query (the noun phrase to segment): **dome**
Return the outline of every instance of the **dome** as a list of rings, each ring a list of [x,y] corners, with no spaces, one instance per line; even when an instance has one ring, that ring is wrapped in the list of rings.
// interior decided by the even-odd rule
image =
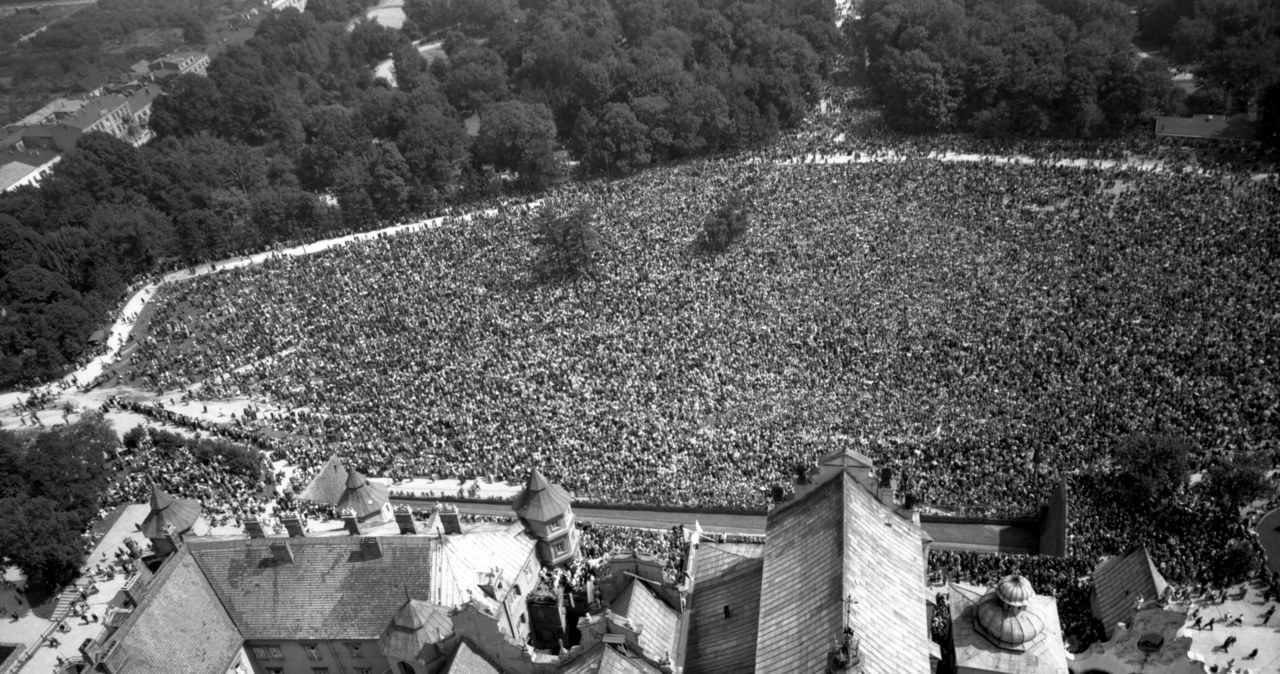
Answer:
[[[1034,641],[1044,629],[1044,621],[1035,609],[1027,606],[1034,594],[1026,580],[1015,576],[1002,580],[995,590],[984,596],[974,609],[975,629],[997,646],[1011,650],[1021,651]]]
[[[1034,590],[1027,578],[1014,574],[1001,579],[996,588],[996,594],[1000,601],[1009,606],[1022,608],[1027,606],[1035,595]]]

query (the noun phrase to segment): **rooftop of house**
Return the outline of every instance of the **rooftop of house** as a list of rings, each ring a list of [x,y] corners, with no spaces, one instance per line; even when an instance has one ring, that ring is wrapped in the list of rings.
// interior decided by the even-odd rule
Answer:
[[[1118,623],[1127,622],[1135,612],[1139,595],[1148,601],[1156,600],[1165,592],[1168,584],[1155,566],[1144,546],[1137,546],[1124,555],[1108,558],[1099,563],[1095,568],[1092,575],[1095,596],[1094,603],[1096,617],[1102,622],[1106,632],[1110,637]]]
[[[615,613],[625,616],[640,630],[639,645],[644,654],[652,660],[660,661],[665,657],[670,658],[675,651],[676,637],[679,631],[680,614],[647,585],[646,581],[639,579],[633,579],[613,601],[610,607]]]
[[[203,512],[199,501],[194,499],[177,499],[153,484],[150,499],[150,511],[141,525],[141,533],[148,538],[160,538],[166,536],[166,529],[171,526],[173,533],[180,534],[190,529],[197,521]]]
[[[701,542],[693,557],[694,568],[689,570],[695,583],[692,601],[685,670],[686,674],[709,674],[717,672],[750,672],[755,665],[764,549],[764,545]]]
[[[562,515],[570,509],[571,495],[560,486],[550,482],[539,470],[535,469],[531,472],[525,487],[515,498],[512,503],[513,510],[522,518],[532,521],[546,523]]]
[[[806,673],[824,670],[832,646],[842,637],[847,624],[860,648],[864,674],[926,674],[930,669],[930,657],[934,650],[928,636],[922,533],[919,525],[882,503],[854,471],[842,469],[828,476],[797,499],[782,505],[769,513],[762,579],[755,671],[775,674]]]
[[[210,586],[190,552],[184,547],[166,562],[148,588],[150,592],[120,626],[106,640],[106,661],[114,671],[126,671],[134,674],[224,674],[238,656],[244,638]]]
[[[629,653],[623,648],[602,641],[558,670],[559,674],[661,674],[662,670],[658,669],[642,658]]]

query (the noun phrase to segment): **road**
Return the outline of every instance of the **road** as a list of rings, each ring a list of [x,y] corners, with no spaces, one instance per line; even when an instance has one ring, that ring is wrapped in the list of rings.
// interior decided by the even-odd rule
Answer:
[[[730,514],[695,512],[673,512],[662,510],[634,509],[619,510],[574,506],[573,513],[579,521],[597,524],[652,529],[667,529],[679,523],[692,530],[696,520],[706,532],[721,533],[763,535],[765,531],[765,516],[761,514]],[[462,513],[484,516],[512,516],[511,505],[505,502],[483,503],[460,502],[455,504]],[[405,505],[416,508],[422,508],[432,501],[391,499],[394,505]]]

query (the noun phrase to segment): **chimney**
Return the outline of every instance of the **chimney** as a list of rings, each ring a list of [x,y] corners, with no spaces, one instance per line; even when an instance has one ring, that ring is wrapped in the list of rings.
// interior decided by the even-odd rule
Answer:
[[[399,528],[399,532],[404,535],[414,535],[418,533],[418,526],[416,521],[410,508],[402,505],[397,508],[394,513],[395,520]]]
[[[262,524],[257,518],[250,517],[244,519],[244,527],[247,534],[251,539],[264,538],[266,537]]]
[[[878,484],[877,495],[882,504],[889,506],[894,506],[894,494],[896,486],[892,469],[888,467],[883,467],[880,472],[880,479]]]
[[[459,515],[456,507],[451,504],[442,504],[438,510],[438,517],[440,522],[443,527],[444,534],[461,534],[462,530]]]
[[[270,543],[270,548],[273,557],[277,565],[291,564],[294,560],[294,554],[288,542],[284,541],[278,541]]]
[[[296,513],[281,514],[281,522],[285,527],[290,537],[306,537],[305,525],[300,516]]]
[[[350,535],[357,536],[361,535],[360,523],[354,510],[348,508],[342,511],[341,516],[347,531]]]
[[[359,542],[361,551],[366,561],[371,560],[378,559],[383,556],[380,540],[376,537],[362,537]]]

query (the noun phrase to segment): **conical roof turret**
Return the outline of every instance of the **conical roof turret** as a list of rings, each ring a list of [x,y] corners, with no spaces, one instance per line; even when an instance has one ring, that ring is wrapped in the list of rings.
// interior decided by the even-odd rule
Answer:
[[[359,519],[380,511],[389,499],[389,489],[384,485],[371,482],[356,470],[352,469],[347,472],[345,489],[335,505],[339,510],[348,509],[352,510]]]
[[[199,501],[194,499],[177,499],[154,484],[151,489],[150,504],[150,511],[141,525],[141,532],[148,538],[163,538],[166,534],[166,530],[172,525],[172,532],[181,533],[192,528],[202,514],[202,508]]]
[[[542,523],[549,522],[569,512],[571,507],[571,498],[568,492],[558,485],[550,482],[536,467],[530,474],[525,487],[515,498],[512,503],[513,510],[523,519]]]

